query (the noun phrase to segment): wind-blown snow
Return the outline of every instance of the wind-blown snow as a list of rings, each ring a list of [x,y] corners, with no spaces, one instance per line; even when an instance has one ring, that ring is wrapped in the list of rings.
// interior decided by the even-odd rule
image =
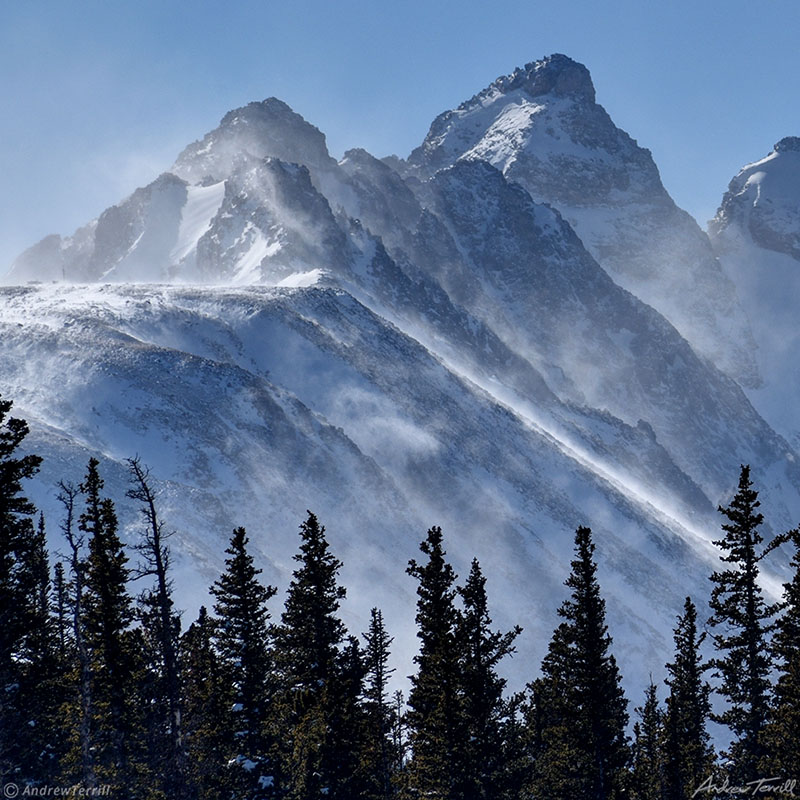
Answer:
[[[223,181],[207,186],[189,186],[187,190],[187,198],[182,210],[181,222],[177,237],[177,241],[170,254],[170,258],[173,264],[179,263],[189,256],[195,249],[199,240],[209,229],[213,219],[222,204],[225,192],[225,185]]]
[[[319,269],[316,269],[305,272],[294,273],[282,279],[276,284],[278,287],[293,288],[298,288],[307,287],[315,285],[321,281],[325,274],[323,270]]]
[[[414,587],[403,571],[429,524],[444,525],[448,552],[463,576],[474,553],[486,568],[498,624],[523,623],[527,632],[511,670],[518,681],[528,680],[548,638],[571,558],[574,526],[588,522],[595,529],[614,635],[629,685],[638,688],[663,663],[675,612],[686,592],[702,598],[715,557],[707,542],[717,534],[711,506],[689,512],[684,522],[668,502],[673,490],[675,510],[684,504],[680,480],[664,472],[660,489],[636,488],[624,471],[615,475],[568,432],[526,402],[487,385],[487,392],[448,368],[429,351],[341,291],[327,289],[207,288],[54,285],[0,291],[2,394],[16,398],[15,411],[32,422],[31,447],[46,458],[34,495],[52,521],[58,518],[52,489],[58,479],[80,480],[90,455],[100,456],[109,493],[121,501],[121,517],[135,540],[137,515],[124,500],[124,457],[138,454],[154,471],[165,521],[177,530],[177,586],[181,606],[193,614],[222,564],[224,545],[233,525],[246,524],[266,580],[285,588],[292,568],[297,526],[308,506],[319,513],[346,568],[342,578],[351,591],[345,618],[356,631],[365,628],[371,606],[383,606],[397,642],[396,657],[405,675],[412,669]],[[583,419],[602,437],[600,420]]]

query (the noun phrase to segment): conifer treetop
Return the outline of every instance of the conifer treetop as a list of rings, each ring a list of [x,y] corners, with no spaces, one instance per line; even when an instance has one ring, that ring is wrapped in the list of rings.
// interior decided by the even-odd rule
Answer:
[[[0,399],[0,525],[7,524],[8,514],[32,516],[36,511],[35,506],[22,495],[22,480],[30,479],[38,472],[42,459],[35,455],[16,455],[18,449],[29,433],[29,426],[24,420],[7,416],[13,406],[12,401]]]
[[[722,551],[719,559],[730,566],[709,576],[713,586],[710,599],[712,614],[708,624],[717,629],[712,636],[718,654],[710,662],[720,683],[716,690],[727,700],[725,711],[713,718],[729,727],[735,737],[727,754],[732,764],[732,778],[745,783],[758,778],[765,753],[764,731],[770,716],[771,694],[769,676],[771,665],[768,636],[773,627],[773,617],[777,607],[766,604],[758,581],[759,563],[770,548],[758,550],[763,540],[759,530],[764,515],[757,511],[760,504],[750,478],[749,466],[742,465],[740,473],[738,489],[729,506],[718,509],[727,521],[721,526],[725,536],[714,542]]]

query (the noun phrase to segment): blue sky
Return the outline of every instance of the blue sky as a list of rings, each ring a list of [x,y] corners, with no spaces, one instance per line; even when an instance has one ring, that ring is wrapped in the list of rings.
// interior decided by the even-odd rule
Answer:
[[[617,124],[653,152],[666,186],[678,203],[704,223],[712,215],[727,184],[741,165],[761,157],[784,135],[800,135],[800,4],[795,0],[738,1],[672,0],[658,5],[636,0],[522,2],[499,0],[491,4],[407,0],[401,3],[303,0],[184,2],[169,0],[38,1],[0,0],[0,272],[20,250],[52,231],[67,234],[167,168],[182,147],[215,126],[226,110],[273,95],[282,99],[326,133],[333,156],[358,145],[379,156],[394,153],[405,156],[422,139],[435,115],[464,101],[501,74],[553,52],[562,52],[589,66],[601,102]]]

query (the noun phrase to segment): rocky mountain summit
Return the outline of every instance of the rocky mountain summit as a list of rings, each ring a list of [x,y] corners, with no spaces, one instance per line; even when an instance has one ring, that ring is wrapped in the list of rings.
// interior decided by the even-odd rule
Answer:
[[[504,76],[454,110],[437,116],[424,142],[411,155],[405,168],[409,174],[424,177],[459,159],[481,159],[493,164],[510,180],[523,186],[535,201],[554,206],[569,223],[591,253],[616,282],[662,313],[700,353],[744,384],[757,381],[748,322],[738,305],[735,287],[721,269],[704,233],[687,213],[677,207],[664,188],[651,154],[615,125],[602,106],[595,102],[595,91],[587,68],[562,55],[555,55]]]
[[[747,390],[754,404],[776,429],[796,444],[800,442],[800,424],[792,404],[787,398],[796,397],[800,391],[800,336],[796,322],[796,299],[800,294],[800,137],[786,137],[778,142],[767,156],[745,167],[732,179],[718,211],[709,225],[709,235],[719,259],[738,287],[742,305],[750,320],[756,343],[755,354],[761,382]]]
[[[744,167],[732,180],[715,217],[708,226],[713,239],[718,242],[724,239],[726,230],[736,228],[740,234],[748,236],[759,248],[787,255],[800,262],[800,137],[787,137],[780,140],[766,157]]]

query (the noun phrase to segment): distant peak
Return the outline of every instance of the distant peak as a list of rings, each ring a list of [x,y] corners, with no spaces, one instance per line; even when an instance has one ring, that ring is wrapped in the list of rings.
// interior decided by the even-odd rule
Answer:
[[[490,88],[506,93],[518,89],[523,89],[529,96],[534,97],[550,94],[561,96],[572,96],[588,102],[595,102],[595,91],[589,70],[585,66],[562,54],[553,54],[540,60],[526,64],[523,68],[517,68],[510,75],[499,78]]]
[[[784,152],[795,151],[800,152],[800,137],[792,136],[785,137],[775,144],[774,149],[775,152]]]
[[[171,171],[190,183],[215,182],[228,178],[249,157],[260,159],[270,157],[293,163],[303,164],[314,170],[327,169],[336,163],[328,153],[324,134],[283,102],[273,96],[262,101],[254,102],[230,111],[222,118],[219,127],[185,148],[178,157]]]

